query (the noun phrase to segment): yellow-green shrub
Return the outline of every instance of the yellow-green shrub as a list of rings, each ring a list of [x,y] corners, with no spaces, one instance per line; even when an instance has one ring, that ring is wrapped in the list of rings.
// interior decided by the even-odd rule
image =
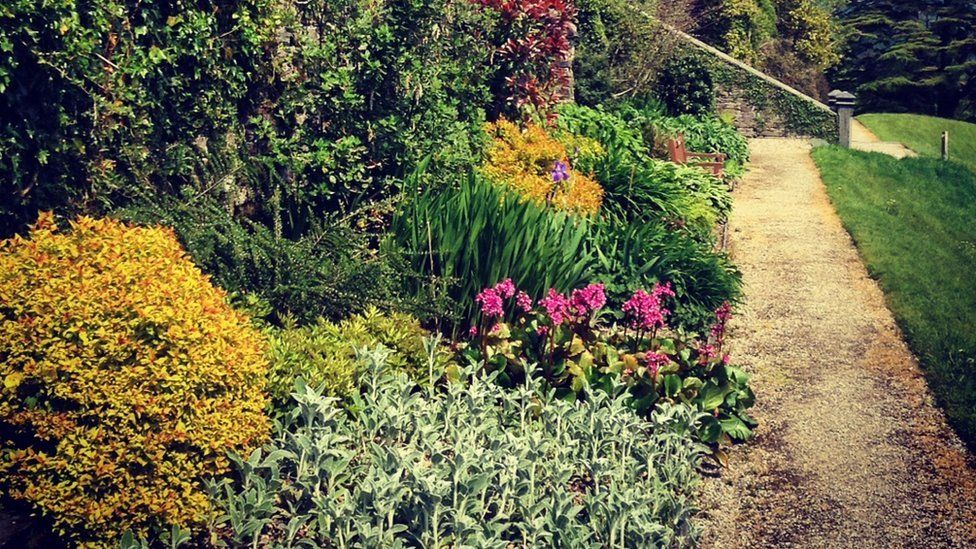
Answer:
[[[246,317],[227,306],[225,293],[216,287],[190,262],[170,229],[130,227],[110,219],[77,218],[68,231],[59,232],[50,214],[42,214],[27,238],[18,236],[0,242],[0,442],[0,481],[13,497],[28,501],[53,518],[56,529],[76,542],[107,545],[127,529],[146,535],[152,527],[192,526],[205,520],[210,508],[202,480],[228,470],[227,450],[247,453],[269,434],[264,387],[267,368],[265,342]]]
[[[412,316],[401,313],[382,313],[373,308],[360,315],[356,315],[337,323],[321,320],[309,326],[297,327],[286,324],[285,329],[272,329],[269,336],[270,342],[271,368],[269,379],[269,389],[274,399],[281,403],[288,400],[296,379],[301,376],[311,386],[324,385],[328,394],[341,397],[349,396],[358,388],[362,364],[356,359],[356,349],[364,347],[373,348],[380,344],[393,351],[387,362],[388,366],[407,373],[418,380],[427,377],[428,358],[423,339],[430,334]],[[452,358],[445,348],[436,358],[440,370]]]
[[[529,123],[524,129],[503,119],[486,126],[486,132],[493,139],[482,171],[489,180],[512,189],[518,194],[540,204],[547,204],[557,208],[584,214],[595,214],[602,204],[604,190],[593,178],[571,169],[569,181],[556,183],[551,175],[557,161],[573,164],[571,156],[583,155],[588,157],[602,155],[602,148],[598,142],[579,136],[567,135],[558,140],[547,133],[543,127]]]

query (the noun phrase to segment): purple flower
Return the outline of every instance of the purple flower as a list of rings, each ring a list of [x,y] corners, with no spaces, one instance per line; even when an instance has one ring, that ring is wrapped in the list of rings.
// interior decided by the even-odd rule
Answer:
[[[480,304],[482,313],[487,317],[500,316],[503,314],[503,301],[497,290],[493,288],[487,288],[477,295],[475,299],[476,303]]]
[[[552,179],[554,182],[558,182],[565,181],[569,180],[569,166],[564,162],[560,161],[556,161],[553,169],[551,173]]]
[[[516,297],[516,304],[522,311],[527,313],[531,311],[533,305],[533,301],[531,297],[524,291],[519,291]]]
[[[599,284],[591,284],[582,289],[573,290],[571,297],[571,304],[576,313],[582,315],[601,309],[606,304],[606,298],[603,283]]]

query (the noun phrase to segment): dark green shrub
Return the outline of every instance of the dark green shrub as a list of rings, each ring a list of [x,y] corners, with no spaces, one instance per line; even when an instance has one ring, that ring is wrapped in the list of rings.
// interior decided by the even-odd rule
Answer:
[[[263,225],[246,220],[237,220],[210,198],[186,196],[182,201],[163,198],[155,204],[143,204],[116,212],[116,217],[144,224],[161,224],[173,228],[193,260],[223,289],[245,296],[255,296],[267,302],[275,322],[288,315],[302,322],[309,322],[319,317],[338,319],[363,311],[371,305],[389,308],[395,302],[403,276],[403,265],[397,265],[395,254],[379,254],[367,248],[364,236],[343,225],[324,226],[297,240],[278,237]]]
[[[689,228],[706,240],[710,240],[711,233],[717,223],[723,220],[731,206],[731,200],[726,185],[701,169],[679,165],[650,158],[650,149],[643,136],[644,120],[633,117],[628,121],[612,112],[603,109],[566,105],[561,108],[558,122],[561,128],[599,141],[608,152],[580,169],[592,171],[603,186],[605,207],[630,219],[657,219],[675,226]]]
[[[581,104],[589,106],[612,104],[622,98],[644,97],[653,96],[662,66],[680,46],[681,39],[666,27],[682,28],[687,20],[687,7],[683,2],[652,0],[578,0],[578,37],[574,66],[576,100]]]
[[[605,284],[608,300],[622,302],[634,288],[647,288],[658,282],[669,281],[673,286],[675,293],[674,325],[694,331],[704,330],[712,320],[713,312],[725,301],[736,302],[741,294],[741,275],[725,253],[716,252],[710,242],[703,242],[682,231],[669,230],[665,225],[642,220],[628,221],[610,219],[596,226],[591,240],[597,260],[592,280]]]
[[[483,108],[489,100],[484,74],[489,51],[478,33],[484,19],[470,3],[444,0],[387,1],[349,0],[312,0],[305,2],[250,0],[136,3],[124,0],[79,3],[65,0],[39,4],[28,0],[12,0],[0,7],[0,154],[0,235],[22,230],[39,208],[90,211],[126,206],[133,197],[179,194],[182,187],[196,187],[194,176],[205,157],[219,149],[233,159],[226,174],[213,183],[254,207],[274,202],[286,212],[281,218],[287,236],[302,235],[324,209],[350,210],[368,198],[392,195],[398,176],[422,158],[430,158],[428,174],[441,180],[476,162],[480,155]],[[260,174],[254,179],[236,177],[244,171]]]
[[[659,80],[657,95],[666,106],[669,113],[675,116],[686,114],[697,116],[712,114],[715,110],[715,90],[711,74],[705,65],[692,56],[674,57],[664,66]]]

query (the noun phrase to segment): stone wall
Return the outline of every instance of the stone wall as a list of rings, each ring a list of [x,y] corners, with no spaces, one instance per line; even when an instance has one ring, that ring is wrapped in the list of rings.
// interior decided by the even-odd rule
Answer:
[[[748,137],[811,137],[836,140],[838,135],[837,116],[828,106],[688,35],[674,30],[685,41],[687,54],[697,57],[709,70],[716,87],[716,105],[719,112],[731,114],[737,128]]]

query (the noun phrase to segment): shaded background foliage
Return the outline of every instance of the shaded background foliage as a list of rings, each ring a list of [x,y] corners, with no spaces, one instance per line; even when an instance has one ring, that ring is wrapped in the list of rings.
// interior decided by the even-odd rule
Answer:
[[[976,2],[969,0],[929,0],[908,3],[885,0],[850,0],[836,12],[843,29],[845,63],[836,67],[830,74],[835,86],[857,93],[863,112],[907,112],[976,121]]]

